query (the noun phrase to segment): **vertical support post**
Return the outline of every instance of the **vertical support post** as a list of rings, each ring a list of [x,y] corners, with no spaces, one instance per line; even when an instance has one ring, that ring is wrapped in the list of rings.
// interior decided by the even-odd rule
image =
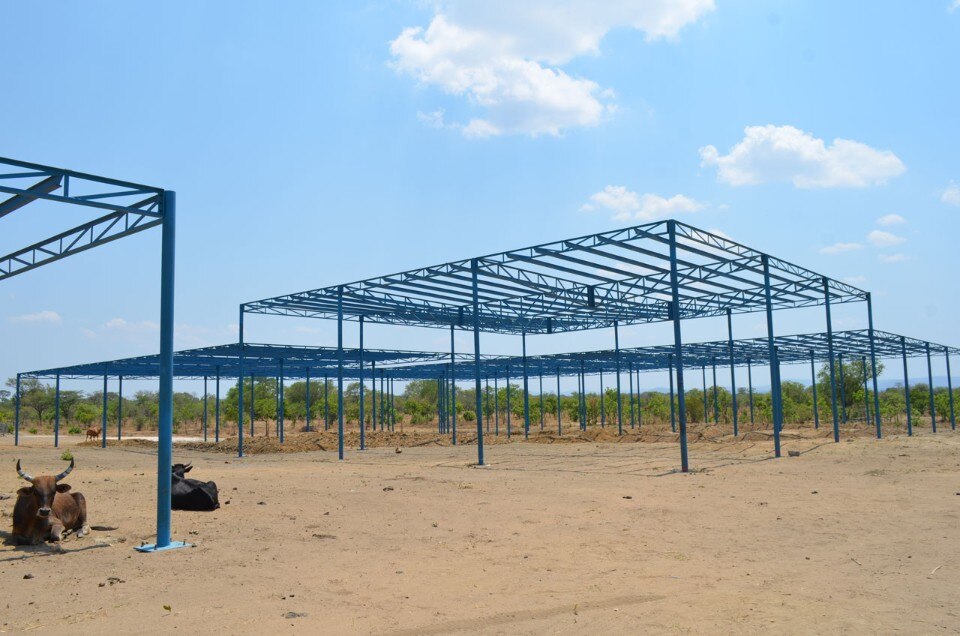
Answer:
[[[305,415],[306,423],[305,427],[307,432],[310,432],[311,428],[311,371],[310,367],[305,367],[305,374],[306,383],[305,390]]]
[[[603,374],[602,367],[599,372],[600,390],[600,420],[601,428],[605,428],[605,409],[604,400],[605,396],[604,393]]]
[[[734,349],[734,343],[732,321],[732,310],[728,308],[727,311],[728,335],[728,352],[730,364],[731,389],[732,403],[732,421],[734,438],[739,435],[738,425],[739,414],[738,409],[738,401],[736,379],[736,363]]]
[[[903,367],[906,414],[908,436],[913,436],[912,417],[912,412],[910,388],[906,342],[905,337],[901,336],[901,347]]]
[[[718,391],[716,373],[716,358],[714,357],[712,361],[713,396],[714,408],[714,416],[715,424],[719,424],[719,408]]]
[[[705,365],[702,365],[702,378],[703,392],[702,396],[703,402],[703,421],[705,425],[708,421],[709,408],[708,405],[708,396],[706,374],[706,369]]]
[[[823,284],[825,301],[825,310],[827,333],[828,356],[831,390],[831,406],[833,423],[834,440],[836,444],[840,441],[839,426],[839,415],[837,401],[836,374],[836,366],[834,350],[832,318],[831,307],[831,295],[829,287],[829,279],[824,276],[822,280]]]
[[[329,378],[326,373],[324,376],[324,431],[327,431],[329,428]]]
[[[582,431],[586,431],[587,424],[586,419],[587,419],[586,396],[584,361],[581,357],[580,366],[581,390],[580,406],[581,412],[581,420],[580,427]]]
[[[540,430],[543,431],[544,429],[544,412],[543,389],[543,374],[542,363],[539,369],[539,400],[540,422]]]
[[[815,355],[814,350],[810,349],[810,364],[812,388],[813,410],[815,429],[819,430],[819,409],[815,363]]]
[[[511,423],[511,405],[510,368],[508,364],[506,368],[506,415],[507,437],[509,440],[512,434]]]
[[[203,432],[204,442],[208,442],[208,376],[204,374],[204,387],[203,410]],[[120,381],[120,390],[121,394],[120,401],[121,409],[122,407],[122,375]],[[120,427],[118,423],[118,439],[120,439]],[[118,417],[119,422],[123,420]]]
[[[623,416],[621,390],[621,355],[619,343],[619,336],[618,321],[614,321],[616,369],[616,388],[617,410],[618,434],[623,435]],[[558,390],[558,401],[559,399],[559,388]],[[558,382],[559,384],[559,375]]]
[[[952,384],[952,380],[950,358],[950,351],[948,347],[944,347],[944,351],[946,364],[948,390],[951,426],[951,430],[956,430],[956,423],[954,399]]]
[[[637,416],[637,422],[638,428],[642,427],[642,392],[640,386],[640,370],[638,367],[635,372],[636,376]]]
[[[219,442],[220,430],[220,369],[218,365],[216,369],[215,390],[216,394],[215,399],[215,442]]]
[[[522,333],[522,357],[523,379],[523,391],[524,423],[524,438],[528,440],[529,434],[530,417],[529,406],[529,395],[528,372],[526,348],[526,333],[524,329]]]
[[[455,356],[455,344],[454,340],[455,334],[455,325],[451,323],[450,330],[450,338],[451,350],[450,361],[451,379],[450,383],[451,387],[451,396],[452,440],[452,445],[456,446],[457,440],[457,422],[456,399],[456,372],[455,367],[456,363]]]
[[[880,410],[877,366],[875,334],[873,317],[872,294],[867,293],[868,316],[870,345],[871,371],[874,397],[874,405],[875,409],[874,416],[877,440],[882,438],[882,419]]]
[[[281,357],[279,367],[279,384],[278,389],[279,409],[278,407],[279,442],[284,444],[285,422],[285,410],[284,387],[285,380],[284,367],[284,359]]]
[[[15,425],[14,438],[15,446],[19,445],[20,418],[21,398],[21,375],[19,372],[16,377],[15,400]]]
[[[365,450],[365,408],[364,385],[364,344],[363,339],[364,333],[364,318],[361,314],[359,318],[359,365],[358,374],[359,386],[358,390],[359,394],[359,417],[360,439],[360,451]]]
[[[118,397],[117,420],[118,424],[117,435],[118,442],[122,439],[122,425],[123,417],[122,413],[123,401],[123,377],[121,374],[118,378]],[[204,403],[204,428],[206,431],[206,397]],[[206,381],[205,383],[205,395],[206,393]]]
[[[483,408],[481,393],[481,360],[480,337],[479,294],[478,284],[479,266],[477,258],[471,261],[472,277],[473,328],[474,346],[474,363],[476,414],[475,420],[477,427],[477,449],[478,457],[477,462],[479,466],[484,466],[483,427]]]
[[[390,419],[390,430],[395,432],[396,417],[395,404],[394,400],[395,394],[394,377],[389,377],[390,403],[390,407],[389,411]],[[401,430],[402,428],[402,419],[401,421]]]
[[[633,371],[633,366],[631,361],[628,364],[629,390],[630,418],[630,425],[631,429],[635,429],[635,407],[634,402]]]
[[[57,371],[55,382],[55,411],[54,434],[54,443],[55,449],[59,447],[60,410],[60,373]]]
[[[498,370],[494,375],[494,398],[495,436],[499,437],[499,417],[500,413],[499,402],[498,379]]]
[[[337,302],[337,359],[338,363],[337,406],[338,428],[338,459],[344,460],[344,442],[343,435],[344,431],[343,386],[344,361],[343,340],[343,286],[338,287]]]
[[[676,434],[676,420],[675,397],[674,375],[673,362],[673,354],[669,354],[669,361],[668,373],[669,377],[669,389],[670,409],[671,431]]]
[[[846,389],[845,378],[844,357],[842,352],[838,355],[839,372],[840,392],[841,420],[844,425],[848,422],[848,415],[846,405]]]
[[[158,465],[157,535],[155,549],[169,548],[171,542],[171,484],[173,413],[173,381],[175,273],[175,192],[165,190],[162,201],[164,215],[162,227],[161,268],[159,387]]]
[[[925,345],[928,371],[929,389],[929,406],[931,415],[932,429],[933,434],[937,432],[937,425],[934,395],[934,383],[932,371],[932,365],[930,344],[928,341]]]
[[[865,422],[868,426],[871,422],[869,391],[866,358],[865,356],[861,356],[861,363],[864,382],[863,389],[864,387],[864,409]]]
[[[754,390],[753,392],[752,374],[752,361],[749,357],[747,361],[748,375],[748,388],[749,408],[751,425],[755,425]]]
[[[764,277],[764,287],[766,310],[768,346],[771,375],[771,392],[773,412],[773,429],[774,435],[775,457],[781,457],[780,431],[782,423],[782,414],[779,396],[779,390],[777,372],[777,360],[773,318],[772,295],[770,276],[769,258],[765,253],[762,258]]]
[[[250,378],[251,382],[250,399],[250,433],[251,437],[255,435],[255,372],[251,371]]]
[[[562,436],[561,413],[561,402],[560,379],[560,369],[558,365],[556,372],[557,395],[556,410],[556,415],[558,431],[558,436]],[[621,431],[622,434],[622,428]]]
[[[485,406],[486,428],[486,433],[489,434],[490,432],[491,411],[490,404],[490,397],[489,376],[485,376],[485,386],[484,390],[485,398]]]
[[[678,401],[678,412],[681,459],[681,470],[685,473],[689,471],[686,423],[686,412],[683,367],[679,282],[677,256],[676,221],[668,220],[671,294],[672,294],[670,312],[673,323],[674,339],[674,359],[676,363],[676,382]]]
[[[107,436],[107,419],[108,401],[107,397],[108,381],[108,377],[106,372],[104,372],[103,379],[102,401],[101,436],[101,448],[106,448]]]

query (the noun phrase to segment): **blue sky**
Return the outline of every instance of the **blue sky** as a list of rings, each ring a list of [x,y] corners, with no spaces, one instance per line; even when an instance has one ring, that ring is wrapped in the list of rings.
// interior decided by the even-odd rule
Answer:
[[[672,216],[873,291],[878,328],[957,345],[957,237],[960,232],[960,81],[960,10],[952,0],[876,3],[623,0],[616,2],[485,2],[164,3],[18,3],[3,8],[8,27],[0,45],[5,64],[0,155],[158,185],[178,192],[177,346],[188,347],[234,341],[239,302]],[[22,370],[149,353],[157,348],[159,232],[149,232],[7,281],[0,290],[0,377]],[[333,323],[253,317],[248,337],[255,341],[329,345],[336,341]],[[55,226],[61,230],[78,213],[44,209],[18,219],[0,242],[7,252]],[[440,331],[370,327],[367,346],[445,348],[447,336]],[[530,339],[531,353],[611,346],[611,333]],[[778,332],[822,330],[822,310],[777,314]],[[658,325],[625,329],[624,346],[667,342],[668,330]],[[689,340],[723,337],[722,322],[692,321],[686,331]],[[837,328],[864,327],[865,307],[839,309]],[[737,318],[738,336],[763,336],[761,315]],[[489,336],[483,346],[491,352],[516,353],[518,339]]]

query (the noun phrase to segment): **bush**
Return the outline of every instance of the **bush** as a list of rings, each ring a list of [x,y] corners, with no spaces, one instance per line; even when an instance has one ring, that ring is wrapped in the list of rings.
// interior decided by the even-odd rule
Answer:
[[[472,422],[476,420],[476,416],[475,412],[471,411],[463,411],[462,416],[463,420],[467,422]]]
[[[28,431],[30,434],[35,435],[38,433],[38,429],[35,427],[31,427]]]
[[[8,424],[7,426],[6,424],[6,432],[9,434],[13,434],[14,430],[14,426],[12,424]]]
[[[75,458],[74,457],[71,452],[68,450],[63,452],[61,456],[61,460],[66,461],[71,461]]]
[[[76,426],[72,426],[67,430],[68,434],[73,435],[78,435],[82,433],[82,429]]]

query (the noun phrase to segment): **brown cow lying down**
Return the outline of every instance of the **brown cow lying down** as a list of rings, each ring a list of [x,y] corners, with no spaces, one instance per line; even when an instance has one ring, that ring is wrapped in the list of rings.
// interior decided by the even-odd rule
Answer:
[[[31,486],[19,489],[13,513],[13,541],[18,544],[36,545],[46,541],[59,542],[66,531],[77,530],[77,537],[85,536],[91,530],[87,524],[87,515],[85,498],[79,493],[69,493],[71,486],[59,483],[74,469],[74,462],[71,458],[70,466],[63,472],[58,475],[33,477],[23,471],[18,460],[16,468],[19,476],[30,482]]]

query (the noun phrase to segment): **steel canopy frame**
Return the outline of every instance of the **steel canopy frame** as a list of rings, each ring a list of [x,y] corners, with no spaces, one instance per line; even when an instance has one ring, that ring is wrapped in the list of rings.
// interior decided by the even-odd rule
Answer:
[[[388,324],[469,329],[474,332],[475,382],[478,388],[481,380],[480,331],[521,335],[557,333],[672,320],[674,327],[674,366],[678,384],[682,471],[688,471],[681,325],[682,319],[766,311],[769,353],[774,356],[773,310],[826,305],[866,301],[872,325],[872,305],[869,293],[698,228],[669,220],[482,256],[404,272],[241,304],[239,310],[240,338],[242,343],[245,313],[330,319],[337,319],[338,342],[342,347],[343,321],[358,321],[362,335],[364,321]],[[482,439],[482,412],[476,412],[478,441]],[[779,393],[778,377],[770,377],[775,398]],[[478,465],[483,465],[482,442],[478,444]],[[779,425],[773,427],[779,457]],[[522,364],[524,383],[528,380],[526,363]],[[529,410],[525,410],[525,431],[529,426]]]
[[[10,195],[0,202],[0,220],[40,200],[94,209],[100,214],[96,218],[0,256],[0,281],[58,261],[70,256],[155,227],[161,226],[161,258],[160,381],[158,464],[157,540],[153,546],[142,546],[141,551],[156,551],[182,547],[184,543],[171,541],[170,468],[172,461],[172,424],[173,338],[175,263],[175,193],[170,190],[49,166],[0,157],[0,194]],[[19,419],[20,385],[18,374],[16,398],[16,414]]]

